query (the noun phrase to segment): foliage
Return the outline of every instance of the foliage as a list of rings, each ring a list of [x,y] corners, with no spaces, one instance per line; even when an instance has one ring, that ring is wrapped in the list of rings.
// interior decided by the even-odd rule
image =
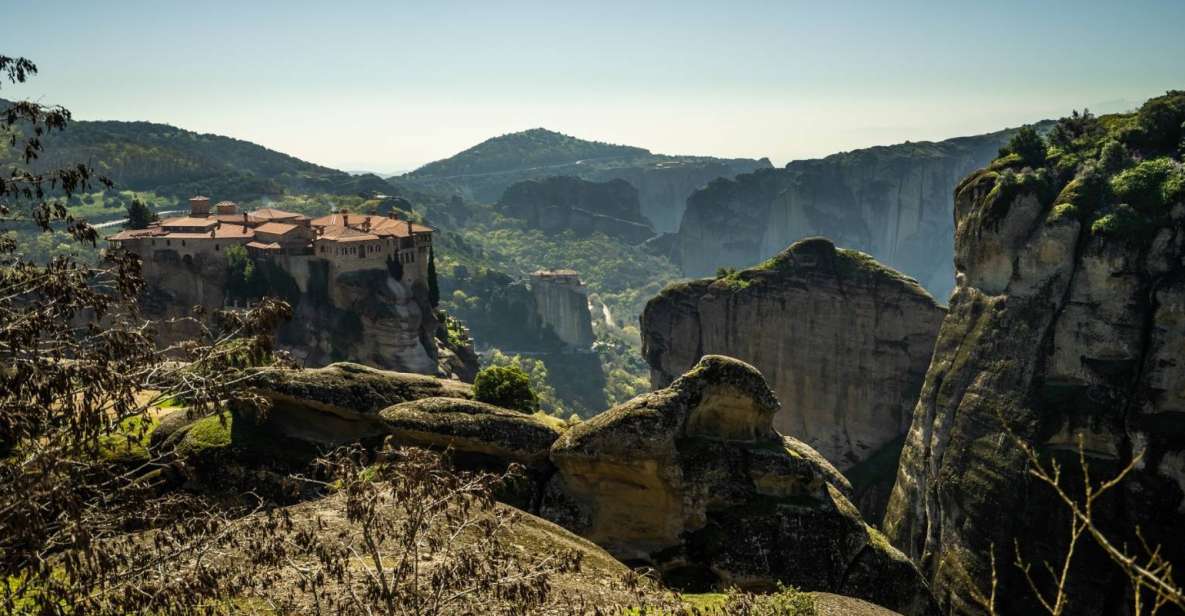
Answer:
[[[616,157],[643,156],[650,153],[640,148],[584,140],[538,128],[492,138],[444,160],[430,163],[412,172],[411,176],[447,176],[488,173],[524,167],[535,167],[573,162],[580,160]]]
[[[1049,145],[1064,151],[1073,151],[1092,146],[1104,132],[1103,126],[1089,110],[1085,109],[1080,113],[1075,110],[1071,115],[1058,120],[1048,135]]]
[[[481,370],[476,377],[473,388],[475,399],[494,405],[525,412],[535,412],[539,407],[539,398],[532,389],[529,375],[516,365],[507,365],[503,366],[491,366]]]
[[[1101,150],[1099,158],[1099,163],[1103,171],[1110,174],[1118,173],[1131,164],[1131,157],[1126,148],[1121,143],[1114,139],[1108,139],[1104,144]]]
[[[1045,142],[1033,126],[1025,126],[1018,130],[1004,147],[1000,149],[999,155],[1002,157],[1012,154],[1018,155],[1024,163],[1035,168],[1044,165],[1047,155],[1047,148]]]
[[[428,285],[430,306],[434,308],[438,306],[440,302],[440,291],[435,260],[435,251],[430,248],[429,253],[428,276]]]
[[[128,205],[126,210],[127,214],[127,220],[126,227],[130,229],[146,229],[150,224],[158,219],[157,215],[149,209],[147,205],[138,198],[134,198]]]
[[[494,349],[483,358],[485,365],[491,367],[505,367],[524,372],[528,377],[530,390],[534,392],[538,400],[538,408],[549,415],[557,417],[562,417],[570,412],[550,382],[550,376],[545,363],[540,359],[513,354],[507,354],[498,349]]]
[[[221,402],[245,396],[236,386],[247,367],[272,361],[269,330],[289,313],[287,306],[269,301],[247,313],[222,313],[194,339],[158,349],[154,333],[174,323],[144,323],[134,301],[143,286],[137,257],[113,251],[91,264],[62,255],[41,264],[30,262],[8,238],[0,242],[0,447],[0,574],[9,582],[0,589],[0,612],[10,613],[33,600],[40,612],[97,613],[174,613],[198,611],[208,600],[234,589],[234,579],[210,584],[201,565],[183,572],[162,567],[215,538],[223,526],[184,494],[158,495],[151,483],[138,481],[167,462],[141,450],[145,434],[155,424],[146,413],[160,400],[183,397],[195,408],[212,409]],[[74,242],[95,247],[98,233],[66,208],[72,197],[102,183],[85,164],[41,171],[27,164],[42,157],[47,132],[64,130],[71,116],[63,109],[18,101],[3,111],[0,123],[23,128],[18,150],[24,153],[0,182],[0,203],[7,217],[45,233],[58,229]],[[19,81],[36,71],[32,63],[0,56],[0,72]],[[161,530],[148,546],[128,538],[125,531],[132,527]],[[119,455],[120,438],[127,447],[128,456]],[[159,392],[144,400],[145,390]],[[181,583],[200,578],[206,583]]]
[[[1094,220],[1091,226],[1092,234],[1109,236],[1121,239],[1140,239],[1151,226],[1151,220],[1126,204],[1120,204],[1107,213]]]
[[[1132,168],[1118,174],[1111,181],[1111,187],[1118,200],[1146,213],[1160,213],[1169,204],[1180,202],[1185,195],[1185,166],[1167,157],[1144,161]]]

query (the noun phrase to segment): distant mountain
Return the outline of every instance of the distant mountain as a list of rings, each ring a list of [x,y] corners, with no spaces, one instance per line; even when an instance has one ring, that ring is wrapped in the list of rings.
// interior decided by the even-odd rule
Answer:
[[[587,160],[614,159],[646,156],[651,153],[641,148],[583,140],[541,128],[537,128],[488,139],[449,158],[427,164],[407,175],[415,177],[449,178],[527,170],[534,167],[565,165]]]
[[[63,132],[56,132],[45,138],[45,153],[35,164],[35,168],[46,169],[88,161],[101,174],[113,180],[119,189],[145,191],[182,197],[201,192],[220,199],[246,200],[289,193],[355,194],[361,192],[390,192],[392,187],[376,175],[355,175],[307,162],[247,141],[211,134],[202,134],[167,125],[146,122],[96,121],[73,121]],[[11,162],[12,154],[0,149],[0,168]],[[0,111],[8,106],[8,101],[0,100]]]
[[[654,154],[643,148],[584,140],[541,128],[491,138],[446,159],[430,163],[410,173],[388,179],[396,185],[443,195],[458,195],[466,199],[487,203],[498,201],[509,186],[525,180],[557,176],[568,176],[601,182],[619,179],[627,181],[638,190],[642,212],[658,231],[674,231],[682,215],[685,199],[697,188],[718,177],[727,177],[771,166],[767,159],[726,159],[698,156],[673,156]]]

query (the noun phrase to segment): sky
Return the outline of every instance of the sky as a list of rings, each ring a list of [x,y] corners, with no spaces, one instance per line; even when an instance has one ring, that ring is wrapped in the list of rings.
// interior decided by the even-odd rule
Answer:
[[[1,0],[0,54],[31,58],[41,71],[28,83],[0,88],[0,96],[64,105],[79,119],[145,120],[249,140],[306,160],[346,170],[402,171],[445,157],[493,136],[540,126],[583,138],[640,146],[658,153],[770,158],[775,164],[868,146],[976,134],[1050,118],[1087,106],[1098,113],[1132,109],[1145,99],[1185,85],[1185,0],[897,1],[587,1],[583,2],[304,0],[112,0],[108,1]]]

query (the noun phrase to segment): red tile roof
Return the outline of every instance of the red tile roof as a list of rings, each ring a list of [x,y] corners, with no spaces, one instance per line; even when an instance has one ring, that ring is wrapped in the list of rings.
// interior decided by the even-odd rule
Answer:
[[[261,250],[280,250],[281,246],[277,243],[273,242],[269,243],[265,243],[256,241],[247,242],[246,246],[250,248]]]
[[[379,240],[378,236],[360,231],[353,228],[340,225],[326,227],[318,239],[339,242],[356,241]]]
[[[260,233],[278,235],[285,235],[298,228],[298,225],[279,222],[268,222],[255,228],[256,233]]]
[[[218,225],[218,219],[207,217],[179,217],[161,220],[161,227],[208,227]]]
[[[308,220],[308,217],[302,214],[285,211],[273,208],[262,208],[254,211],[249,214],[252,219],[259,221],[274,221],[297,220]]]

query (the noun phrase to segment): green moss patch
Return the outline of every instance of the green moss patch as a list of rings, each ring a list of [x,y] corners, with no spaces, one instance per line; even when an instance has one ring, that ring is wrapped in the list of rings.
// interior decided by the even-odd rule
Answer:
[[[128,418],[120,422],[116,430],[99,438],[99,454],[102,459],[117,464],[135,464],[147,462],[149,458],[148,446],[152,432],[159,424],[159,420],[151,415],[145,414]]]

